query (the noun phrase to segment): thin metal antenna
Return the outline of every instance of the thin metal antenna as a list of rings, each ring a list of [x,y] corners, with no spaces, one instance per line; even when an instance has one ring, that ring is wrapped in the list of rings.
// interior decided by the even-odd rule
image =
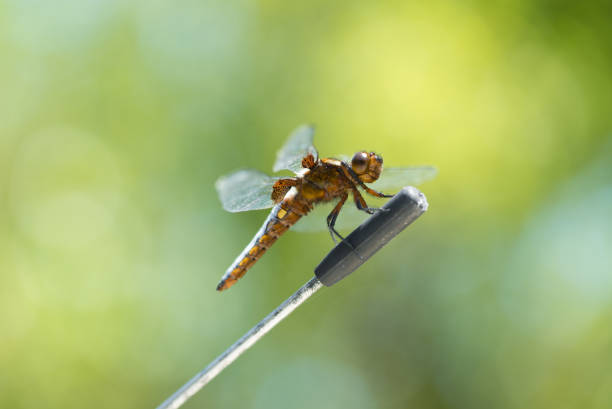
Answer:
[[[211,380],[281,321],[324,285],[315,277],[305,284],[284,302],[262,320],[213,361],[204,369],[196,375],[182,387],[159,406],[158,409],[166,408],[171,409],[179,408],[184,402],[195,394]]]
[[[178,408],[253,345],[275,326],[323,286],[331,286],[347,276],[362,264],[394,237],[422,214],[428,206],[425,196],[416,188],[406,187],[385,204],[380,211],[371,216],[333,249],[315,269],[316,276],[311,279],[225,351],[159,406],[157,409],[174,409]]]

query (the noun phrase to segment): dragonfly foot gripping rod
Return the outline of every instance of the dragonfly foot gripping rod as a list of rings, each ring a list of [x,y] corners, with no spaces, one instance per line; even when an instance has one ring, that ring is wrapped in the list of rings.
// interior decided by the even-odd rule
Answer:
[[[315,276],[220,355],[159,406],[158,409],[178,408],[253,345],[275,326],[323,286],[331,286],[349,275],[381,248],[427,210],[428,204],[424,195],[415,187],[405,187],[382,207],[383,211],[376,212],[333,248],[330,252],[315,269]]]

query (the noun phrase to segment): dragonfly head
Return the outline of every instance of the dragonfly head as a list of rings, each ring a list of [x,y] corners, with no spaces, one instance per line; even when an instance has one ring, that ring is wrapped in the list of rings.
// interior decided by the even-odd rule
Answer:
[[[353,157],[351,163],[351,168],[363,183],[372,183],[378,179],[382,171],[383,160],[380,156],[372,152],[361,151],[356,153]]]

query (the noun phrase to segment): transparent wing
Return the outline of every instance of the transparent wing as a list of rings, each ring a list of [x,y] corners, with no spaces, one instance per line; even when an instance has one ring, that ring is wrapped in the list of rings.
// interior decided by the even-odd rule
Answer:
[[[295,225],[291,227],[290,231],[311,233],[327,231],[328,229],[326,221],[327,217],[334,207],[337,202],[323,203],[315,205],[314,209],[307,215],[301,218]],[[357,209],[351,195],[342,208],[336,221],[335,229],[343,235],[349,233],[361,224],[369,215],[366,213]],[[384,201],[377,203],[373,200],[371,201],[368,197],[367,201],[369,206],[374,207],[380,207]]]
[[[251,210],[264,209],[273,207],[274,203],[271,198],[272,188],[275,182],[280,178],[271,177],[255,170],[239,170],[228,175],[222,176],[216,181],[215,186],[220,200],[224,209],[230,212],[239,212]]]
[[[380,179],[369,185],[371,188],[384,193],[393,194],[403,187],[410,185],[418,185],[435,177],[437,173],[437,168],[430,166],[418,166],[416,167],[407,167],[383,168]]]
[[[417,185],[422,183],[435,177],[437,173],[437,169],[430,166],[421,166],[419,167],[384,168],[380,179],[374,183],[367,185],[374,189],[385,193],[392,194],[396,193],[403,187],[409,185]],[[301,232],[318,232],[327,230],[326,218],[337,202],[336,201],[329,203],[317,204],[312,211],[293,226],[290,230]],[[342,208],[336,222],[335,228],[341,233],[348,233],[354,229],[368,217],[368,214],[357,209],[351,194]],[[366,201],[369,207],[380,207],[389,199],[381,198],[376,198],[362,192],[362,195]]]
[[[302,158],[311,152],[317,159],[317,152],[312,143],[313,143],[314,127],[311,125],[302,125],[292,132],[285,144],[277,153],[277,157],[273,167],[274,172],[285,169],[290,171],[297,172],[302,168],[301,164]]]
[[[351,163],[352,157],[345,154],[338,154],[331,157],[347,163],[349,164]]]

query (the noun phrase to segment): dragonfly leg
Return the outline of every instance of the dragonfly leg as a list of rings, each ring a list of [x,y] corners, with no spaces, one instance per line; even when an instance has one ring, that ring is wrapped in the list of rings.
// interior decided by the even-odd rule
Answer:
[[[373,214],[384,209],[378,208],[372,208],[368,207],[366,201],[357,189],[358,188],[354,188],[352,189],[354,200],[356,205],[359,210],[364,211],[369,214]]]
[[[333,240],[336,245],[336,237],[340,238],[341,241],[344,241],[344,237],[338,233],[334,227],[336,222],[336,220],[342,207],[346,201],[348,197],[348,193],[345,192],[342,196],[339,201],[334,208],[327,218],[327,225]]]
[[[346,241],[344,237],[336,231],[334,227],[337,218],[342,207],[346,201],[348,197],[348,193],[345,192],[341,197],[340,201],[337,204],[327,218],[327,222],[330,233],[335,244],[337,244],[336,237],[340,238],[341,242],[343,242],[361,259],[363,259],[361,255],[357,251],[350,242]]]
[[[394,196],[395,195],[392,195],[384,194],[368,187],[364,185],[362,186],[367,193],[373,196],[381,198],[390,198]]]
[[[292,187],[298,184],[298,178],[282,178],[284,179],[279,179],[275,182],[273,186],[273,190],[271,195],[271,199],[276,203],[280,202],[284,197],[290,189]]]
[[[344,241],[344,237],[337,232],[334,227],[329,227],[329,231],[332,239],[334,243],[335,244],[337,245],[338,243],[336,239],[337,236],[340,240],[340,241]]]
[[[367,193],[373,196],[383,198],[389,198],[395,195],[390,195],[379,192],[365,185],[365,183],[359,179],[357,175],[346,163],[342,162],[342,168],[344,175],[350,179],[353,183],[358,185],[364,189]]]

